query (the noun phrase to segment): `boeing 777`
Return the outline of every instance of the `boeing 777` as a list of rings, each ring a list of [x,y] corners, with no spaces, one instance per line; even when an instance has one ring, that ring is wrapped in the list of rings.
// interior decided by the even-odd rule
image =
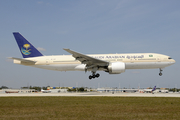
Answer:
[[[166,55],[154,53],[143,53],[121,54],[95,54],[87,55],[68,49],[64,49],[64,50],[73,55],[63,55],[45,56],[41,53],[28,41],[18,32],[14,32],[13,34],[19,47],[21,53],[23,57],[24,58],[17,58],[13,57],[10,59],[14,59],[14,63],[23,65],[28,66],[45,69],[51,70],[62,71],[91,71],[92,73],[93,74],[89,76],[89,79],[95,78],[100,76],[100,74],[95,72],[100,71],[104,71],[110,74],[119,74],[125,72],[125,70],[130,69],[160,69],[159,75],[162,76],[162,68],[163,68],[167,67],[175,63],[175,60],[170,57]]]

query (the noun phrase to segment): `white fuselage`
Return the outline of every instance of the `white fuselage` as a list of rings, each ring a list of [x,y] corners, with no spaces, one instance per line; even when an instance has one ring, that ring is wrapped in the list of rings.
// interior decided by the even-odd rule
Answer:
[[[171,65],[175,63],[175,60],[170,58],[170,57],[165,55],[153,53],[139,53],[135,54],[100,54],[88,55],[88,56],[105,61],[107,61],[111,63],[116,62],[121,62],[125,63],[125,69],[149,69],[164,68]],[[86,66],[85,64],[81,64],[81,62],[77,60],[71,55],[59,55],[55,56],[44,56],[28,58],[24,58],[27,60],[35,61],[35,63],[28,64],[17,60],[14,60],[14,63],[29,66],[45,69],[51,70],[62,71],[84,71]],[[102,69],[97,69],[100,70],[104,70]]]

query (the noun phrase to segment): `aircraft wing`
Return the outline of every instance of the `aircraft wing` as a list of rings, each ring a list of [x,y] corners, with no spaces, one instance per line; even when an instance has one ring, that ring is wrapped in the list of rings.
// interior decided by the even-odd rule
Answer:
[[[9,59],[17,60],[25,63],[36,63],[36,61],[29,60],[18,58],[10,57]]]
[[[110,63],[109,62],[102,60],[98,59],[85,55],[81,53],[76,52],[69,49],[63,49],[66,51],[70,53],[71,55],[72,53],[72,55],[75,59],[80,61],[82,64],[86,64],[87,67],[93,66],[91,67],[98,66],[106,66]]]

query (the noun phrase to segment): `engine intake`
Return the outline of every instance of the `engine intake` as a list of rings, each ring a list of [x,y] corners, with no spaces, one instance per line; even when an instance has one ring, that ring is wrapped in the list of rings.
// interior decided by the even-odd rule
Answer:
[[[115,63],[110,63],[108,67],[108,70],[109,74],[119,74],[125,72],[125,63],[121,62],[113,62]]]

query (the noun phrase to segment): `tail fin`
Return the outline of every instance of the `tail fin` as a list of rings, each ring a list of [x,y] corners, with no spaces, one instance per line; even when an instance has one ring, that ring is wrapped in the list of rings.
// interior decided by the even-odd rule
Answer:
[[[23,58],[34,57],[43,56],[33,45],[29,42],[18,32],[14,32],[13,34],[19,47],[21,53],[23,57]]]
[[[156,90],[156,86],[153,86],[155,87],[151,90],[154,91]]]

